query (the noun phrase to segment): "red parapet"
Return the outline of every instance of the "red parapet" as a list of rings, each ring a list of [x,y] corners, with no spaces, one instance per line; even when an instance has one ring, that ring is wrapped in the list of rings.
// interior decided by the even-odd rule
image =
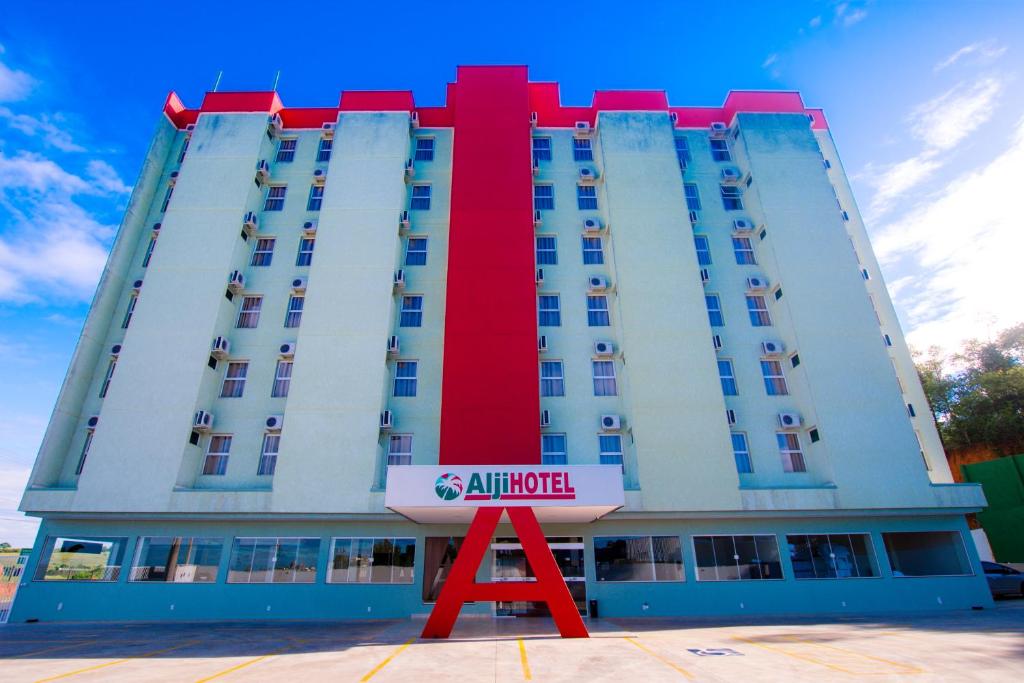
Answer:
[[[411,111],[415,110],[415,105],[412,91],[343,91],[340,97],[338,109],[342,111]]]

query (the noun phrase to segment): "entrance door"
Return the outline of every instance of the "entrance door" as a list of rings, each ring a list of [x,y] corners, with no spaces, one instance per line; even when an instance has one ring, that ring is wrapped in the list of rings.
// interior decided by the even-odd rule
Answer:
[[[586,588],[584,566],[584,546],[582,537],[548,537],[546,540],[581,615],[587,615]],[[520,542],[515,538],[495,538],[491,545],[491,580],[495,582],[508,581],[535,581],[536,579],[527,561]],[[551,616],[546,602],[495,602],[495,616]]]

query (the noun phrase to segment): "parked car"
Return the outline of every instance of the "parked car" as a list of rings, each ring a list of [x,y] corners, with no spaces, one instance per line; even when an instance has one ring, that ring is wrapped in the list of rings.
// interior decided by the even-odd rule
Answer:
[[[992,562],[982,561],[981,563],[993,597],[1018,594],[1024,596],[1024,573],[1008,566]]]

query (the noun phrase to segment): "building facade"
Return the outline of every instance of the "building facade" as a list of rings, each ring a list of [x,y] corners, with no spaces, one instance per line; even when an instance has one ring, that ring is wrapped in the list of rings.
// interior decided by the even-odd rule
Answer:
[[[526,67],[462,67],[442,107],[419,107],[408,92],[343,92],[336,108],[290,108],[274,92],[208,93],[198,110],[169,97],[92,305],[21,506],[43,520],[11,619],[53,620],[403,617],[431,610],[466,526],[415,523],[384,508],[386,469],[408,464],[621,464],[627,505],[591,524],[545,524],[544,532],[581,611],[596,599],[602,616],[839,612],[968,607],[990,601],[963,515],[985,505],[979,486],[953,483],[919,381],[824,118],[792,92],[732,92],[721,107],[674,107],[659,91],[597,92],[590,107],[561,106],[557,84],[529,82]],[[521,547],[500,529],[477,580],[528,578]],[[482,602],[465,608],[482,614],[537,614],[542,605]]]

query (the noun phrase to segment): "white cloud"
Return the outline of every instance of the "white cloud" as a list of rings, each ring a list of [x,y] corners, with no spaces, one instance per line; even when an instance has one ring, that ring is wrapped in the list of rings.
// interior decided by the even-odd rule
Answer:
[[[988,40],[974,43],[963,47],[953,53],[948,57],[935,65],[934,71],[937,72],[951,66],[962,59],[973,56],[976,61],[989,62],[996,59],[1006,52],[1007,47],[998,45],[995,40]]]
[[[32,547],[39,524],[39,519],[27,517],[17,510],[31,471],[31,467],[17,464],[0,463],[0,542],[9,542],[15,547]]]
[[[91,160],[87,166],[87,173],[94,183],[97,189],[113,194],[122,194],[129,193],[132,188],[124,183],[119,176],[114,168],[107,163],[101,160]]]
[[[834,23],[841,24],[845,27],[849,27],[861,21],[868,15],[865,9],[858,7],[851,9],[850,2],[841,2],[834,7]]]
[[[7,102],[18,101],[26,98],[34,87],[36,82],[29,74],[23,71],[12,69],[2,62],[0,62],[0,102]],[[1,50],[0,54],[4,54]]]
[[[35,153],[23,152],[13,157],[9,157],[0,152],[0,191],[23,190],[36,193],[59,192],[70,195],[95,192],[91,184],[79,176],[66,171],[54,161]]]
[[[78,144],[74,143],[65,123],[59,114],[51,116],[44,114],[37,118],[29,115],[16,113],[6,107],[0,106],[0,120],[4,120],[9,127],[31,137],[40,136],[45,144],[65,152],[82,152],[86,150]]]
[[[907,118],[912,126],[912,133],[930,147],[939,151],[952,148],[990,118],[992,110],[1003,89],[1003,82],[992,75],[972,82],[961,82],[943,94],[918,106]]]
[[[816,28],[820,26],[822,22],[822,18],[820,15],[814,17],[810,20],[808,24],[810,28]]]
[[[778,53],[772,53],[766,58],[762,64],[762,68],[766,69],[777,62],[779,57]]]
[[[983,337],[1019,321],[1022,309],[1017,289],[1008,285],[1008,277],[1020,270],[1019,257],[1024,251],[1024,232],[1019,227],[1018,184],[1024,173],[1024,120],[1019,122],[1009,147],[986,166],[953,179],[934,196],[923,198],[900,218],[876,230],[872,242],[884,270],[896,274],[892,291],[912,345],[924,349],[936,344],[952,351],[966,338]]]
[[[852,26],[867,17],[867,11],[862,9],[856,9],[843,17],[842,24],[846,27]]]

